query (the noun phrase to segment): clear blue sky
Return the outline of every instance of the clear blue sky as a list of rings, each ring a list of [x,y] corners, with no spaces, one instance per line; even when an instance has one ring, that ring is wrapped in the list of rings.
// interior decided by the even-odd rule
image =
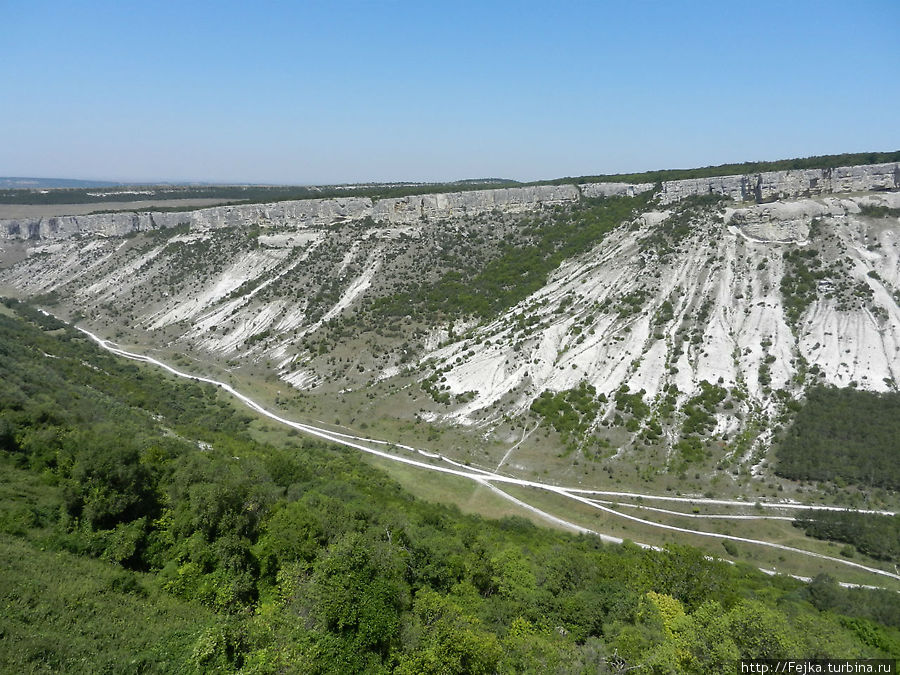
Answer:
[[[900,0],[821,0],[553,2],[197,2],[0,0],[0,175],[136,180],[188,180],[305,183],[510,177],[523,180],[859,151],[900,149]]]

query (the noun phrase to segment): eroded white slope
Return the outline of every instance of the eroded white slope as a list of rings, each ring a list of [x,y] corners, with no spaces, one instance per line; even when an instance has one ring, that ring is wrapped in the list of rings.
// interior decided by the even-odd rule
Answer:
[[[647,402],[655,401],[669,384],[676,385],[684,398],[699,393],[701,380],[745,391],[750,402],[771,413],[772,390],[797,391],[803,382],[800,363],[817,366],[825,383],[882,391],[896,387],[900,365],[900,314],[897,303],[899,223],[876,221],[859,215],[859,202],[900,207],[900,196],[891,193],[863,198],[831,198],[728,209],[726,223],[711,218],[693,232],[667,261],[647,263],[641,256],[642,239],[661,217],[646,217],[642,228],[623,227],[605,239],[591,254],[563,265],[547,286],[464,340],[426,354],[443,373],[440,382],[452,396],[475,391],[474,398],[444,415],[461,423],[489,423],[505,413],[525,411],[540,392],[569,390],[585,380],[607,396],[622,387],[644,392]],[[835,251],[835,259],[849,283],[864,284],[874,291],[870,306],[848,309],[824,292],[808,307],[795,327],[788,324],[780,284],[786,268],[783,253],[795,244],[808,245],[812,220],[818,218]],[[648,293],[637,314],[601,308],[605,301],[620,299],[642,288]],[[519,316],[538,319],[533,331],[517,328]],[[671,319],[661,320],[664,301],[672,305]]]
[[[250,253],[233,263],[211,278],[200,288],[183,292],[171,302],[169,306],[147,318],[146,323],[149,330],[155,330],[175,323],[197,319],[205,311],[228,296],[248,282],[259,278],[283,262],[288,253],[286,249],[267,249]]]

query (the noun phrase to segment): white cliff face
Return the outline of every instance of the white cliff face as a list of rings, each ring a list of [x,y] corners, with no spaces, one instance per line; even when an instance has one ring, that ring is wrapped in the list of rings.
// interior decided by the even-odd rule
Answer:
[[[590,198],[598,197],[625,196],[631,197],[653,189],[654,185],[650,183],[631,184],[627,183],[586,183],[578,186],[583,196]]]
[[[488,213],[496,209],[504,213],[520,213],[545,207],[572,203],[578,200],[578,192],[573,185],[537,186],[474,191],[404,197],[379,200],[374,203],[370,216],[377,222],[396,224],[413,224],[423,220],[457,218]]]
[[[669,204],[693,195],[715,194],[722,195],[738,202],[755,201],[760,202],[834,193],[848,193],[881,190],[892,190],[900,188],[900,164],[895,163],[823,169],[779,171],[745,175],[704,178],[663,182],[660,200],[662,204]]]
[[[206,230],[255,224],[272,227],[306,228],[327,226],[367,218],[383,224],[412,225],[424,221],[470,217],[497,211],[510,215],[576,202],[582,197],[632,196],[653,189],[653,184],[590,183],[579,185],[546,185],[423,195],[376,200],[362,197],[299,200],[273,203],[223,206],[178,213],[166,212],[117,213],[25,219],[0,220],[0,238],[32,240],[59,239],[75,236],[122,236],[133,233],[182,226],[195,230]],[[900,163],[885,164],[829,169],[770,172],[751,175],[668,181],[662,184],[659,203],[666,205],[697,195],[719,194],[738,202],[763,202],[804,196],[900,189]]]
[[[372,201],[368,198],[344,198],[289,201],[266,204],[230,205],[184,212],[166,212],[114,213],[0,221],[0,235],[7,238],[33,240],[66,238],[74,236],[124,236],[132,233],[186,226],[193,230],[207,230],[231,227],[241,227],[255,224],[278,225],[293,224],[298,227],[322,226],[363,218],[372,213]]]
[[[425,220],[457,218],[478,215],[498,210],[504,213],[517,213],[578,201],[579,195],[574,185],[560,185],[484,190],[383,199],[374,202],[368,197],[314,199],[261,204],[223,206],[178,213],[162,212],[116,213],[0,221],[0,238],[34,240],[59,239],[80,235],[123,236],[132,233],[187,225],[192,230],[207,230],[256,224],[271,227],[291,227],[296,228],[323,227],[366,218],[371,218],[380,223],[411,225]]]

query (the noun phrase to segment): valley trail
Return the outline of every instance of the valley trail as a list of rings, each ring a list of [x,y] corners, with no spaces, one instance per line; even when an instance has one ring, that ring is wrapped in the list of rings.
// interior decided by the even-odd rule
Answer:
[[[176,376],[214,385],[224,390],[261,415],[310,435],[383,458],[428,470],[470,479],[487,486],[495,493],[538,515],[545,520],[578,532],[597,535],[605,541],[621,543],[621,539],[600,533],[563,519],[509,495],[493,483],[498,483],[545,490],[615,516],[645,525],[688,534],[765,546],[822,559],[900,581],[900,575],[850,561],[767,541],[690,529],[654,522],[619,512],[582,494],[615,494],[571,488],[517,478],[481,469],[472,469],[435,453],[378,440],[344,434],[287,419],[265,408],[227,383],[207,377],[186,373],[152,357],[127,351],[83,328],[75,326],[104,349],[121,357],[157,366]],[[375,449],[364,444],[393,446],[416,453],[428,459],[451,463],[453,468],[422,461]],[[666,497],[667,500],[699,504],[706,503],[741,503],[710,499]],[[817,508],[802,504],[788,503],[761,503],[761,506],[784,508]],[[653,495],[634,495],[648,499]],[[646,543],[639,546],[649,547]]]

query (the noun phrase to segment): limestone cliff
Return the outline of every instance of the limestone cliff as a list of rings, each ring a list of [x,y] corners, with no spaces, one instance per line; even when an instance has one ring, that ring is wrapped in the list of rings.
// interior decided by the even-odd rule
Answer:
[[[261,204],[222,206],[186,212],[127,212],[32,219],[0,220],[0,237],[31,240],[64,238],[81,235],[122,236],[135,232],[186,225],[192,230],[205,230],[254,224],[278,227],[320,227],[369,217],[378,222],[403,225],[413,224],[424,219],[442,219],[477,215],[497,209],[506,213],[517,213],[542,207],[574,202],[580,198],[575,185],[551,185],[414,196],[373,200],[367,197],[314,199]]]
[[[123,236],[131,233],[186,225],[192,230],[206,230],[252,224],[294,228],[321,227],[369,217],[381,224],[410,225],[420,222],[479,215],[496,210],[506,213],[518,213],[576,201],[583,197],[633,195],[653,188],[653,184],[590,183],[579,185],[548,185],[432,194],[375,200],[365,197],[330,198],[214,207],[185,212],[126,212],[45,218],[0,220],[0,238],[32,240],[61,239],[80,235]],[[830,169],[800,170],[670,181],[662,183],[659,199],[662,205],[672,204],[692,195],[720,194],[739,202],[763,202],[817,195],[900,189],[900,162]]]
[[[720,194],[739,202],[753,201],[762,202],[833,193],[847,193],[880,190],[890,190],[900,188],[900,164],[896,163],[834,168],[767,172],[754,174],[693,179],[663,182],[660,198],[662,204],[674,203],[688,196],[707,194]]]

